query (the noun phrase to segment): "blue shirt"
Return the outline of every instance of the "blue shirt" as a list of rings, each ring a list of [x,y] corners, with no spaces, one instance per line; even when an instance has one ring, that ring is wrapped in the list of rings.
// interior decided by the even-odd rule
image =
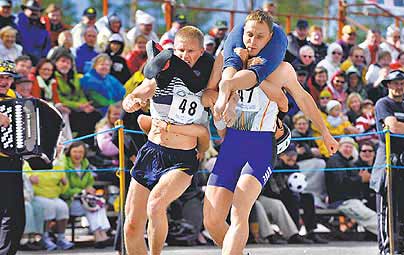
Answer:
[[[98,55],[94,48],[85,43],[76,49],[76,57],[75,61],[76,65],[76,68],[79,73],[84,73],[84,67],[86,62],[91,60]]]

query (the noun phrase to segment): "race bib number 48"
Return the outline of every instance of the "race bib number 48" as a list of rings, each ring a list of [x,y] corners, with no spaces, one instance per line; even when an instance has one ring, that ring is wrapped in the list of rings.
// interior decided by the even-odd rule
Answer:
[[[202,92],[194,93],[190,91],[185,86],[175,85],[173,91],[173,98],[168,117],[174,121],[183,124],[188,124],[192,123],[201,118],[203,113],[204,109],[201,103],[201,98]]]
[[[250,89],[252,90],[239,90],[238,93],[240,97],[240,99],[237,105],[237,109],[238,108],[242,111],[254,112],[258,112],[260,108],[260,102],[259,93],[254,89]]]

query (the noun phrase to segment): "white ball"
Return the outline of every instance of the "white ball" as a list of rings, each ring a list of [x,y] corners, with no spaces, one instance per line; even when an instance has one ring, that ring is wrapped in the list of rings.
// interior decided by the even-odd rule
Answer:
[[[291,191],[299,193],[303,192],[307,185],[307,182],[306,177],[304,174],[300,173],[294,173],[290,175],[288,179],[288,186]]]

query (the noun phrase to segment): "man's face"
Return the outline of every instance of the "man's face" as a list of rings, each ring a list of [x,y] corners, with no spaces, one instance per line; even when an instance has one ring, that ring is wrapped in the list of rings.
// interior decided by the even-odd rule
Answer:
[[[174,54],[185,62],[191,67],[193,67],[199,58],[203,54],[204,50],[204,49],[200,47],[200,44],[198,40],[193,38],[186,38],[176,37],[174,41]]]
[[[316,76],[314,77],[317,84],[321,85],[322,86],[326,84],[328,78],[327,77],[327,73],[325,72],[321,72],[314,75]]]
[[[153,26],[152,24],[140,24],[139,27],[140,30],[143,34],[148,35],[152,32]]]
[[[244,29],[243,40],[245,46],[249,53],[249,57],[254,57],[258,55],[258,54],[267,44],[273,35],[271,34],[268,25],[262,22],[258,22],[253,20],[250,20],[245,23]]]
[[[355,50],[352,54],[351,58],[352,62],[355,66],[360,66],[364,64],[365,59],[365,55],[363,50],[357,49],[359,50]]]
[[[349,158],[352,157],[353,152],[354,148],[354,146],[350,143],[342,143],[344,144],[340,144],[339,151],[345,158]]]
[[[23,82],[16,85],[16,91],[24,98],[28,98],[32,97],[32,82]]]
[[[121,26],[121,22],[119,21],[115,21],[110,24],[110,28],[113,33],[118,33],[120,30]]]
[[[394,97],[402,97],[404,93],[404,80],[394,80],[387,83],[387,86],[389,90],[389,94]]]
[[[321,32],[322,31],[317,30],[313,31],[310,35],[310,42],[311,42],[315,45],[321,45],[323,41],[323,36]]]
[[[297,161],[297,153],[282,153],[280,156],[280,158],[282,161],[286,166],[290,166],[291,167],[295,165]]]
[[[215,36],[216,38],[223,39],[225,36],[228,30],[227,28],[220,28],[222,29],[217,29],[217,32]]]
[[[310,50],[305,50],[300,53],[300,59],[302,63],[306,66],[312,64],[314,61],[314,51]]]
[[[389,65],[392,61],[391,55],[386,55],[386,56],[380,59],[379,62],[380,66],[384,67],[388,67]]]
[[[337,90],[340,91],[343,87],[345,82],[345,78],[342,76],[338,76],[336,77],[335,77],[332,83],[333,83],[333,87]]]
[[[380,45],[381,41],[381,36],[378,32],[374,33],[370,31],[367,36],[368,41],[370,46],[376,46],[376,47]]]
[[[48,17],[51,23],[56,25],[61,23],[62,19],[62,15],[60,11],[54,11],[49,13],[48,12]]]
[[[296,28],[295,30],[299,39],[302,40],[306,38],[307,38],[309,30],[307,29],[309,28]]]
[[[96,43],[97,39],[97,31],[96,33],[95,29],[88,29],[84,35],[84,39],[87,45],[92,46],[90,47],[94,47]]]
[[[16,64],[16,72],[21,75],[24,76],[28,76],[30,74],[32,67],[32,62],[29,60],[23,60],[25,61],[20,61],[17,63]]]
[[[342,35],[342,40],[347,43],[347,44],[352,45],[356,44],[356,32],[352,32],[350,33],[346,33]]]
[[[372,146],[366,144],[361,147],[359,155],[362,160],[367,161],[373,161],[375,157],[375,152]]]
[[[214,55],[215,45],[214,43],[208,43],[210,44],[206,44],[205,47],[205,51],[212,55]]]
[[[72,63],[70,59],[66,57],[61,57],[55,62],[56,68],[56,70],[60,72],[61,74],[66,75],[67,75],[69,71],[70,71],[72,67]]]
[[[1,94],[5,95],[11,86],[11,83],[12,85],[14,79],[13,78],[11,75],[5,74],[0,74],[0,94]]]
[[[392,38],[393,42],[396,43],[399,41],[400,41],[400,32],[399,31],[395,31],[394,33],[393,31]]]
[[[1,17],[5,17],[6,18],[11,16],[12,12],[12,10],[11,6],[4,6],[0,7],[0,15]]]
[[[94,26],[96,22],[96,17],[92,17],[84,16],[82,18],[82,22],[88,26]]]

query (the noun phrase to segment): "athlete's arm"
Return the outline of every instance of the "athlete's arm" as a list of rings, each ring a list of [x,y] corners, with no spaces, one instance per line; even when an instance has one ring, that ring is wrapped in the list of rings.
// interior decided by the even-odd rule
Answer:
[[[404,132],[404,122],[402,122],[398,121],[396,117],[392,116],[391,116],[384,118],[384,124],[389,127],[390,131],[393,133],[399,134],[403,134]]]
[[[149,116],[141,114],[141,115],[138,116],[137,121],[139,125],[139,126],[144,133],[148,134],[150,131],[152,123],[152,119],[151,116]]]
[[[208,83],[207,87],[204,91],[201,100],[203,106],[209,108],[213,107],[217,99],[218,91],[218,84],[221,78],[223,63],[223,57],[222,53],[220,53],[215,60],[210,77]]]
[[[129,94],[124,98],[122,105],[124,110],[129,113],[134,112],[138,110],[147,105],[147,99],[148,99],[152,98],[155,92],[157,85],[155,79],[151,79],[151,80],[145,78],[141,85],[137,87]]]
[[[296,74],[292,66],[288,63],[284,62],[282,65],[282,72],[276,76],[276,82],[281,82],[283,77],[287,81],[283,83],[285,88],[291,95],[295,100],[299,107],[303,112],[307,116],[311,119],[314,125],[318,127],[323,137],[324,142],[327,148],[331,155],[337,151],[338,147],[338,142],[332,137],[327,128],[321,116],[321,114],[314,101],[310,94],[304,90],[297,80]]]

